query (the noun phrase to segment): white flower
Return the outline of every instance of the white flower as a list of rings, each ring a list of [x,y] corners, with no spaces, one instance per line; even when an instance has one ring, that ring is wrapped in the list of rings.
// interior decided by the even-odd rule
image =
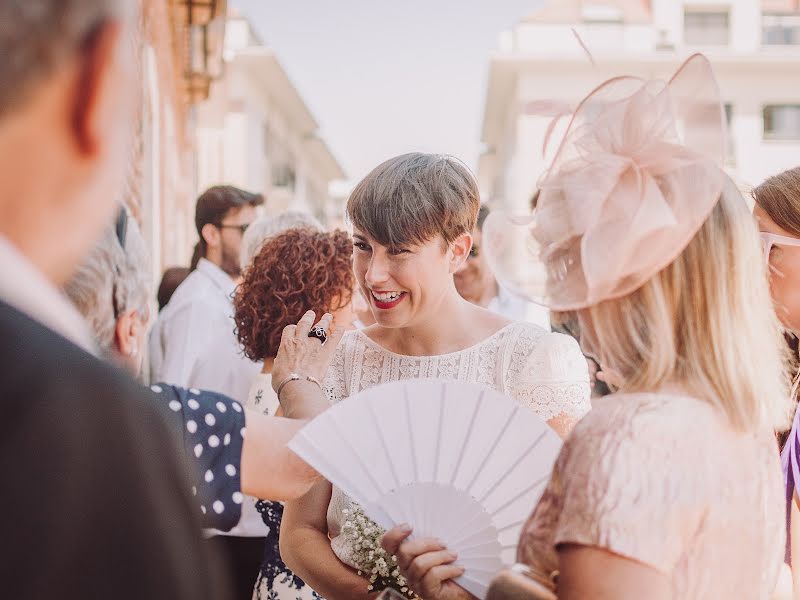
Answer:
[[[380,545],[380,539],[384,532],[377,524],[370,520],[358,505],[343,510],[343,514],[347,517],[342,528],[342,535],[350,544],[353,549],[352,555],[355,564],[359,567],[358,574],[368,579],[368,591],[379,591],[388,586],[400,591],[409,598],[414,599],[418,597],[408,588],[406,580],[400,573],[395,556],[388,555]],[[379,577],[381,581],[377,584]]]

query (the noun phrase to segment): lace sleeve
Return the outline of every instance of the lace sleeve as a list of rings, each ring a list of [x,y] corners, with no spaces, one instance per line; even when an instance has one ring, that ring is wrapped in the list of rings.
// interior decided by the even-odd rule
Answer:
[[[529,407],[545,421],[560,416],[580,418],[590,409],[590,391],[588,365],[576,341],[571,337],[557,333],[536,334],[531,325],[521,332],[515,343],[507,373],[507,391],[516,400]]]

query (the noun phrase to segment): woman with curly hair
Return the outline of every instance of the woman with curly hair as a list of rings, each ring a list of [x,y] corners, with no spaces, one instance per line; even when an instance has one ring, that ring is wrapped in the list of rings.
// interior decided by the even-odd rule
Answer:
[[[351,303],[355,282],[351,264],[352,241],[344,231],[325,232],[307,228],[296,228],[267,239],[245,271],[235,299],[236,332],[246,356],[255,361],[263,361],[263,370],[251,386],[247,407],[269,415],[280,415],[280,405],[272,385],[271,372],[285,326],[295,323],[309,310],[333,313],[337,328],[351,329],[354,318]],[[291,572],[281,560],[278,543],[283,506],[277,502],[258,501],[257,507],[270,530],[267,538],[264,559],[254,592],[254,599],[274,599],[321,598],[318,594]]]

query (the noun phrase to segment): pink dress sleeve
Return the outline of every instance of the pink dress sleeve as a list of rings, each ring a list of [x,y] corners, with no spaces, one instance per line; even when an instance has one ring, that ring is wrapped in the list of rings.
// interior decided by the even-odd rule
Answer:
[[[646,401],[633,410],[621,402],[592,412],[578,424],[562,450],[547,489],[524,531],[519,560],[537,565],[546,575],[558,568],[554,549],[560,544],[575,544],[597,547],[648,565],[664,573],[670,573],[681,558],[689,540],[702,522],[705,499],[710,493],[702,479],[704,457],[698,455],[696,445],[682,443],[679,420],[674,422],[661,411],[650,412]]]

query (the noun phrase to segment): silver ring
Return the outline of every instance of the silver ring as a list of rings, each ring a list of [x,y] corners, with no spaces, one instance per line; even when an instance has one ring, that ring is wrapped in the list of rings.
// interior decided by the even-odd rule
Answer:
[[[327,340],[327,333],[322,327],[316,326],[309,331],[308,336],[309,337],[318,339],[323,345]]]

